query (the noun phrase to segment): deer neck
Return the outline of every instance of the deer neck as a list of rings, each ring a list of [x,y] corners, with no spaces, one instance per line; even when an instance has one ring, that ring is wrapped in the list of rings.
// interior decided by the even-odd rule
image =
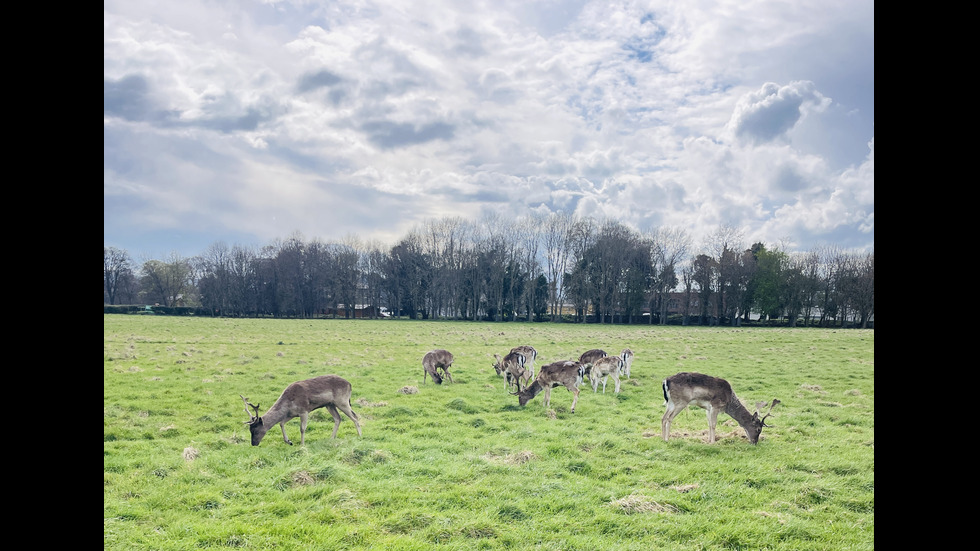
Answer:
[[[268,410],[261,418],[264,426],[269,427],[276,425],[286,419],[287,415],[285,408],[282,408],[278,402]]]
[[[742,404],[735,394],[733,393],[725,408],[725,412],[739,423],[744,428],[752,421],[754,417]]]
[[[543,387],[539,381],[535,380],[530,386],[526,388],[523,392],[529,394],[529,399],[534,397],[543,390]]]

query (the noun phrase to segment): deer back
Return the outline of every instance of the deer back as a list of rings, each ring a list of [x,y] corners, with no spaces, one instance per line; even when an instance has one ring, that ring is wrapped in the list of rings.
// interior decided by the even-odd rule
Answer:
[[[600,349],[593,349],[585,352],[580,356],[579,363],[586,367],[587,370],[600,359],[607,356],[606,352]]]
[[[601,377],[621,370],[623,365],[623,361],[621,357],[617,356],[607,356],[602,358],[601,358],[594,363],[591,373],[598,377]]]
[[[536,380],[540,382],[543,387],[552,387],[561,385],[571,389],[581,384],[584,376],[584,366],[580,362],[572,361],[560,361],[543,366]]]
[[[274,411],[281,411],[288,419],[327,405],[342,404],[349,404],[353,386],[346,380],[336,375],[326,375],[292,383],[285,389],[279,399],[266,415]]]
[[[442,349],[438,349],[427,352],[423,358],[423,367],[431,372],[437,367],[441,367],[445,368],[451,366],[454,359],[453,355],[449,351]]]
[[[532,347],[527,345],[523,345],[511,349],[511,353],[518,353],[524,355],[528,360],[533,362],[536,358],[537,354],[536,350]]]
[[[664,382],[664,392],[665,400],[674,402],[679,406],[684,406],[691,403],[704,407],[708,405],[717,408],[725,409],[734,396],[731,386],[726,380],[698,373],[682,372],[669,377]]]

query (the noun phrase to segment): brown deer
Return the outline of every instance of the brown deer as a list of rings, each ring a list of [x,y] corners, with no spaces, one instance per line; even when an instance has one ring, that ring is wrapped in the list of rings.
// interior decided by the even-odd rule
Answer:
[[[534,382],[529,386],[520,392],[511,394],[519,397],[519,403],[522,407],[530,400],[543,390],[545,394],[544,399],[545,408],[550,407],[550,399],[551,389],[560,385],[564,387],[574,394],[571,412],[574,413],[579,395],[579,386],[582,382],[584,377],[584,368],[581,363],[574,361],[560,361],[543,366]]]
[[[593,349],[585,352],[580,356],[579,363],[581,363],[585,371],[585,375],[589,375],[593,364],[600,359],[607,356],[606,352],[600,349]]]
[[[632,350],[627,348],[621,352],[620,356],[623,360],[624,366],[621,372],[627,376],[627,378],[631,378],[631,367],[633,362],[634,354]]]
[[[611,376],[615,384],[615,392],[620,393],[620,373],[624,368],[624,362],[621,356],[606,356],[596,361],[592,366],[589,376],[594,392],[597,392],[598,384],[601,379],[604,394],[607,380]]]
[[[521,391],[522,383],[525,387],[530,380],[530,373],[525,369],[526,361],[526,357],[522,354],[511,351],[502,359],[499,354],[494,354],[496,362],[493,366],[497,373],[503,375],[506,379],[506,383],[508,390],[512,382],[517,386],[517,390]]]
[[[280,425],[284,440],[288,445],[293,445],[286,434],[285,423],[296,417],[300,418],[301,445],[305,445],[305,435],[309,412],[324,407],[329,410],[335,422],[332,438],[336,438],[341,420],[338,410],[343,411],[354,423],[360,437],[362,433],[358,417],[351,408],[350,402],[352,387],[348,381],[336,375],[326,375],[292,383],[285,389],[280,397],[264,416],[259,416],[259,405],[254,405],[248,402],[248,398],[241,396],[246,406],[245,411],[250,415],[249,427],[251,434],[251,443],[254,447],[259,445],[267,431],[276,424]],[[255,416],[248,410],[249,406],[255,410]]]
[[[715,429],[719,412],[724,411],[742,426],[750,443],[757,444],[765,421],[779,401],[774,399],[768,413],[760,419],[757,411],[753,414],[749,413],[739,400],[726,380],[698,373],[682,372],[669,377],[663,381],[663,390],[667,408],[662,420],[662,435],[665,442],[669,440],[669,431],[671,422],[676,415],[691,403],[707,410],[709,430],[709,443],[715,443]],[[758,403],[757,408],[765,407],[766,403]]]
[[[525,368],[528,372],[529,381],[534,378],[534,363],[537,356],[537,351],[531,346],[527,345],[523,345],[511,349],[511,353],[519,353],[525,357]]]
[[[454,382],[450,373],[449,369],[452,365],[454,358],[452,354],[446,350],[442,349],[436,349],[425,354],[422,361],[424,371],[423,376],[423,383],[425,384],[427,375],[431,376],[433,380],[436,384],[441,384],[444,377],[451,382]],[[442,368],[443,372],[443,377],[437,373],[437,368]]]

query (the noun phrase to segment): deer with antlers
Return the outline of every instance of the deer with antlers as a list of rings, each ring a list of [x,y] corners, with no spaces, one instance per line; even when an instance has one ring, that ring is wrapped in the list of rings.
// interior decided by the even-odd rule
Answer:
[[[718,414],[723,411],[736,420],[744,430],[750,443],[754,444],[758,442],[762,429],[767,426],[763,423],[780,400],[774,399],[768,413],[760,419],[758,410],[767,405],[764,401],[757,404],[757,410],[753,415],[741,403],[726,380],[698,373],[682,372],[669,377],[663,381],[663,390],[667,408],[662,418],[662,435],[665,442],[669,441],[669,431],[671,422],[677,414],[691,403],[707,410],[709,430],[709,443],[715,443],[715,430]]]
[[[362,435],[358,417],[353,411],[350,404],[352,388],[348,381],[336,375],[326,375],[292,383],[285,389],[280,397],[265,415],[259,416],[259,405],[250,404],[247,398],[241,395],[246,407],[245,411],[250,415],[249,427],[251,434],[251,445],[258,446],[268,430],[278,423],[281,428],[284,440],[288,445],[293,445],[286,434],[285,423],[296,417],[300,417],[301,445],[305,445],[305,435],[309,413],[316,409],[326,407],[331,414],[335,422],[332,438],[336,438],[341,420],[338,410],[342,411],[354,422],[358,435]],[[249,407],[254,408],[255,416],[249,411]]]
[[[550,405],[550,396],[552,387],[563,386],[574,394],[571,412],[574,413],[579,395],[579,386],[582,382],[584,377],[584,368],[581,363],[574,361],[560,361],[543,366],[534,382],[529,386],[520,392],[511,394],[519,397],[519,403],[522,407],[530,400],[543,390],[545,394],[544,399],[544,404],[547,409]]]
[[[496,362],[493,366],[497,373],[503,375],[506,380],[506,385],[508,390],[512,383],[516,386],[519,392],[522,387],[522,383],[525,387],[531,379],[531,375],[525,367],[526,363],[526,357],[522,354],[513,351],[501,358],[499,354],[494,354]]]

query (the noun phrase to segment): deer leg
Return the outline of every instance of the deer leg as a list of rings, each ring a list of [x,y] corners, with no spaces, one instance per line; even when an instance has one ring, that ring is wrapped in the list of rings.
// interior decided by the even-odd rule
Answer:
[[[445,378],[449,380],[450,382],[454,383],[454,380],[453,380],[448,368],[444,367],[443,369]]]
[[[352,421],[355,425],[359,436],[362,436],[361,429],[359,422],[358,417],[353,411],[349,404],[339,404],[337,407],[347,415]]]
[[[671,421],[683,408],[677,406],[674,402],[668,400],[666,411],[662,418],[662,436],[665,442],[669,442],[669,433]]]
[[[579,398],[579,390],[576,386],[572,391],[574,394],[573,402],[571,408],[571,413],[574,413],[578,398]]]
[[[718,416],[719,412],[719,408],[711,407],[707,412],[709,428],[709,443],[714,443],[716,439],[715,438],[715,430]]]
[[[620,379],[618,374],[613,374],[613,378],[615,383],[615,392],[618,393],[620,392]]]
[[[308,421],[308,412],[300,414],[301,442],[301,446],[305,446],[305,433]]]
[[[336,439],[339,427],[341,422],[341,418],[338,412],[336,406],[329,404],[325,406],[327,408],[334,420],[335,424],[332,436],[332,438]]]
[[[284,442],[290,445],[294,445],[293,444],[287,437],[285,427],[286,421],[284,421],[280,423],[280,425],[284,440]]]
[[[551,388],[550,386],[545,389],[544,404],[545,408],[547,409],[550,405],[550,400]]]
[[[608,375],[602,378],[603,392],[604,395],[605,391],[605,390],[608,379]]]

